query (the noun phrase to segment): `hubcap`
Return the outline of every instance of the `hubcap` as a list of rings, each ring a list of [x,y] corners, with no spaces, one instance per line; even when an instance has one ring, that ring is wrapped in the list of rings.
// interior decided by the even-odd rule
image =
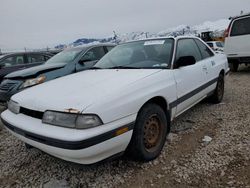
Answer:
[[[162,126],[163,128],[162,122],[161,122],[156,114],[154,114],[149,117],[145,123],[144,128],[144,145],[147,151],[151,152],[155,150],[158,146],[160,143],[161,136],[162,130]]]

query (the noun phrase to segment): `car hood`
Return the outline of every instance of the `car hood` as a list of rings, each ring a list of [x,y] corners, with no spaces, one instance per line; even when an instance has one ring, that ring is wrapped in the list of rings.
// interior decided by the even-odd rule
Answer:
[[[39,75],[40,74],[53,70],[61,68],[65,66],[67,64],[63,63],[49,64],[45,64],[38,66],[33,67],[18,71],[12,73],[5,76],[5,78],[12,79],[24,78],[31,77],[35,77]]]
[[[54,80],[45,83],[25,90],[13,96],[12,100],[19,103],[23,107],[30,109],[45,112],[43,111],[49,110],[64,111],[71,108],[76,109],[82,111],[100,99],[104,99],[112,95],[119,95],[122,90],[130,85],[151,75],[162,70],[157,69],[137,69],[129,70],[119,69],[115,70],[111,69],[105,69],[101,70],[88,70],[78,73],[67,76]]]

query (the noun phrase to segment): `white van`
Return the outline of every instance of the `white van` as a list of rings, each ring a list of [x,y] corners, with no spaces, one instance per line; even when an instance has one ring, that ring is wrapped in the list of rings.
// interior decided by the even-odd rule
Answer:
[[[250,66],[250,14],[246,14],[248,15],[243,15],[236,17],[232,18],[231,22],[226,32],[225,46],[224,50],[226,55],[227,55],[231,71],[235,72],[238,70],[239,64],[243,63],[247,65],[248,63]]]

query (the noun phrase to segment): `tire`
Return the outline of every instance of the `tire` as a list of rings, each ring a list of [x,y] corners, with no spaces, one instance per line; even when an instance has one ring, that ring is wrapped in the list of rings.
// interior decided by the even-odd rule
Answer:
[[[165,143],[168,130],[168,126],[166,114],[161,107],[153,103],[148,103],[139,111],[133,132],[132,138],[127,150],[127,156],[137,161],[147,162],[156,158],[160,155],[162,149]]]
[[[236,61],[229,63],[230,70],[233,72],[237,72],[238,71],[239,63]]]
[[[210,98],[212,103],[218,104],[219,103],[223,100],[224,92],[224,75],[222,74],[220,74],[218,78],[217,85],[215,90],[213,94]]]

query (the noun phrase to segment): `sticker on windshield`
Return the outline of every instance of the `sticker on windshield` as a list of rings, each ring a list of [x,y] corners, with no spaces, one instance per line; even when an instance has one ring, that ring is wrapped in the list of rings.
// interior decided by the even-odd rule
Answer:
[[[164,44],[165,40],[154,40],[150,41],[145,41],[144,45],[146,46],[147,45],[160,45]]]

